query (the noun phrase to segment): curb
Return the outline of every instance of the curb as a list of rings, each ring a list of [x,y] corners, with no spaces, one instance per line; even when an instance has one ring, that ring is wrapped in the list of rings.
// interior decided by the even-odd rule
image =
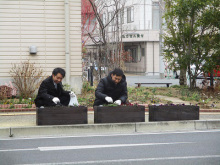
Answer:
[[[91,124],[69,125],[65,125],[45,126],[23,127],[0,128],[0,138],[17,137],[50,136],[73,136],[93,134],[98,134],[121,133],[148,132],[175,131],[186,131],[201,130],[220,129],[220,120],[219,119],[215,120],[201,120],[179,121],[158,122],[138,123],[121,123],[99,124]]]

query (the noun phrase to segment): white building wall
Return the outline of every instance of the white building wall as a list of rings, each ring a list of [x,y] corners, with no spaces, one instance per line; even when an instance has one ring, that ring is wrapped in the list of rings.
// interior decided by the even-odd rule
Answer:
[[[143,34],[143,38],[131,38],[127,37],[123,38],[123,42],[128,43],[133,42],[134,44],[138,42],[142,42],[146,43],[145,46],[145,59],[146,61],[142,63],[147,66],[141,66],[143,67],[139,69],[142,70],[146,67],[146,75],[159,75],[160,62],[159,55],[159,29],[152,29],[153,22],[158,24],[159,20],[157,20],[156,23],[154,19],[153,21],[153,9],[156,9],[154,8],[152,0],[130,0],[126,2],[126,7],[134,6],[134,22],[130,23],[125,22],[124,26],[126,27],[130,27],[129,30],[124,32],[126,35],[126,33],[131,34],[129,33],[138,34]],[[132,71],[131,66],[134,68],[140,67],[140,63],[135,63],[131,65],[132,64],[128,63],[126,65],[129,69],[126,71]],[[140,52],[141,51],[138,51],[138,56]],[[127,16],[127,12],[125,15]]]
[[[11,63],[19,63],[25,60],[30,59],[31,62],[35,62],[36,66],[42,68],[46,75],[51,75],[52,71],[55,67],[61,67],[65,69],[65,19],[65,6],[64,0],[1,0],[0,3],[0,84],[4,83],[4,81],[7,81],[11,78],[9,72],[11,68]],[[70,18],[70,77],[81,77],[82,73],[81,54],[81,0],[69,0]],[[37,55],[29,55],[29,46],[33,45],[37,47]]]
[[[159,42],[147,42],[146,45],[146,58],[147,56],[146,61],[146,74],[149,75],[159,75]]]
[[[152,1],[150,0],[128,0],[127,2],[126,0],[125,11],[125,22],[124,26],[127,27],[132,27],[127,30],[141,30],[152,29]],[[127,23],[127,8],[132,7],[130,6],[134,6],[134,22],[130,23]]]
[[[122,34],[122,42],[125,44],[123,45],[129,47],[130,45],[135,46],[141,45],[145,45],[144,49],[146,54],[142,57],[142,61],[130,63],[130,62],[125,63],[126,69],[126,71],[130,72],[134,71],[135,72],[142,72],[146,69],[146,74],[151,75],[157,75],[159,72],[159,60],[160,62],[159,55],[159,32],[160,32],[158,28],[152,29],[153,27],[153,23],[158,26],[158,24],[159,20],[155,21],[154,19],[153,21],[153,12],[157,14],[160,14],[155,12],[156,7],[154,6],[153,8],[153,3],[159,1],[157,0],[126,0],[125,6],[124,9],[124,24],[121,26],[123,27]],[[127,9],[133,6],[134,8],[134,21],[129,23],[127,21]],[[110,33],[112,32],[112,25],[108,25],[110,26],[106,28],[110,30],[108,32],[109,42],[111,42],[115,41],[113,35],[114,37],[114,33]],[[113,8],[109,7],[108,10],[104,11],[105,15],[106,15],[110,14],[108,13],[113,11]],[[138,56],[140,56],[141,52],[138,46]],[[152,44],[154,41],[154,49]],[[108,1],[109,4],[112,1]],[[141,36],[142,37],[138,37],[136,36]]]
[[[159,75],[160,68],[159,64],[160,66],[159,59],[160,61],[159,56],[159,42],[155,42],[153,43],[154,45],[154,73],[155,75]]]
[[[151,24],[152,16],[152,1],[150,0],[136,0],[136,2],[134,2],[138,5],[134,5],[136,9],[135,12],[135,20],[134,24],[139,26],[139,30],[144,30],[153,28],[152,27],[152,22]]]

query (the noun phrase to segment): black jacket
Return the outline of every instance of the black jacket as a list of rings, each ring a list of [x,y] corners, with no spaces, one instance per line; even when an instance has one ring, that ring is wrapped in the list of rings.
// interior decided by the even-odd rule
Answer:
[[[95,92],[95,96],[96,96],[95,100],[94,105],[95,106],[106,103],[105,98],[107,96],[112,97],[113,101],[113,102],[117,100],[121,100],[123,104],[124,103],[125,103],[127,99],[127,84],[125,75],[122,76],[122,80],[117,84],[115,84],[112,80],[111,76],[112,72],[110,72],[108,76],[100,80],[100,81]]]
[[[41,84],[38,91],[38,94],[35,100],[35,103],[37,107],[42,106],[42,104],[49,103],[53,101],[51,100],[55,97],[62,98],[60,97],[65,96],[69,97],[69,93],[68,91],[64,91],[63,86],[62,88],[62,83],[57,84],[57,89],[56,89],[51,75],[50,77],[46,78]]]

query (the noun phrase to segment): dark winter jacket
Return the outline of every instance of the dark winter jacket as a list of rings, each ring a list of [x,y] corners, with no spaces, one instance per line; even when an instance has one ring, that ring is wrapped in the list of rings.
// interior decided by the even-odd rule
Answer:
[[[35,100],[35,103],[37,107],[41,106],[42,102],[47,103],[52,102],[52,99],[55,97],[62,98],[60,97],[65,96],[69,97],[69,93],[68,91],[64,91],[63,86],[62,88],[62,83],[57,84],[57,89],[56,89],[53,81],[52,76],[51,76],[47,78],[42,82],[38,91],[38,94]]]
[[[125,103],[127,99],[127,84],[125,75],[122,76],[122,80],[117,84],[115,84],[112,80],[111,76],[112,72],[110,72],[108,76],[100,80],[100,81],[95,92],[96,100],[95,98],[94,106],[97,106],[103,104],[107,104],[106,100],[105,102],[105,97],[109,96],[110,97],[113,99],[113,102],[117,100],[121,100],[123,104],[124,103]]]

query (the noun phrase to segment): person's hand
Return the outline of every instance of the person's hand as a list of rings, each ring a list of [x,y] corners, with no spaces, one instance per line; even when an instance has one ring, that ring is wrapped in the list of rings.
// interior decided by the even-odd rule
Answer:
[[[69,93],[70,97],[76,97],[75,93],[72,91]]]
[[[61,101],[58,99],[60,98],[55,97],[51,100],[56,104]]]
[[[119,105],[121,105],[121,100],[116,100],[114,103],[114,104]]]
[[[109,103],[113,103],[113,99],[112,98],[107,96],[106,98],[105,96],[105,100]]]

